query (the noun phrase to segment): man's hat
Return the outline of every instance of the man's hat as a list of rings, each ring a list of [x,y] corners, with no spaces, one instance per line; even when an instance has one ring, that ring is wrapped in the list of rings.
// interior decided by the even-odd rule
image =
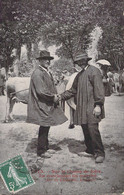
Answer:
[[[75,64],[77,62],[84,59],[88,59],[88,61],[92,59],[91,57],[87,57],[89,56],[85,53],[84,53],[77,55],[74,61]]]
[[[51,60],[55,58],[50,56],[50,52],[49,52],[45,50],[41,50],[39,54],[40,56],[35,59],[40,60],[38,59],[47,60]]]

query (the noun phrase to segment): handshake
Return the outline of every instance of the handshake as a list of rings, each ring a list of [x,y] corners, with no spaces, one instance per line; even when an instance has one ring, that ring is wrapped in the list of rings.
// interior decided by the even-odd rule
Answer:
[[[58,102],[61,101],[61,95],[57,94],[55,94],[54,97],[53,101],[56,105],[60,103]]]

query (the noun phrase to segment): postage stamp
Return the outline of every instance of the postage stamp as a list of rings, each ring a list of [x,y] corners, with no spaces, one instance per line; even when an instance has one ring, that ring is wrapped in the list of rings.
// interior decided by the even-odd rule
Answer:
[[[6,161],[1,164],[0,165],[0,173],[3,180],[9,192],[14,193],[15,193],[34,184],[36,184],[35,183],[28,169],[28,168],[21,155],[19,155]]]

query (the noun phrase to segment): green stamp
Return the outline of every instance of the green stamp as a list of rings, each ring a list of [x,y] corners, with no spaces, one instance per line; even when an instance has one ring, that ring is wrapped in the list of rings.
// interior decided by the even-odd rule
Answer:
[[[29,172],[27,167],[21,155],[19,155],[15,157],[4,162],[5,163],[0,164],[0,170],[1,176],[9,192],[14,193],[15,193],[34,184],[36,184],[35,183],[30,173]]]

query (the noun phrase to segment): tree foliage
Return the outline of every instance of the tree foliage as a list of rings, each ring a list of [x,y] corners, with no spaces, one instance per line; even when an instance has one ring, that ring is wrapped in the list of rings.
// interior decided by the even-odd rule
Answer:
[[[104,21],[101,20],[101,23],[103,31],[103,36],[100,44],[99,45],[99,49],[101,52],[101,53],[100,57],[105,58],[107,58],[111,63],[114,69],[115,69],[119,70],[124,68],[123,60],[124,56],[124,42],[123,38],[124,30],[124,17],[123,12],[124,2],[121,0],[120,1],[114,0],[108,0],[107,2],[106,0],[105,6],[107,9],[110,15],[110,22],[106,21],[106,25],[104,25]]]
[[[67,1],[65,0],[61,1],[61,6],[55,2],[57,1],[51,0],[51,4],[54,9],[50,10],[47,14],[48,20],[45,24],[40,30],[40,36],[43,37],[45,45],[55,44],[60,47],[57,50],[57,54],[60,56],[64,56],[70,58],[74,61],[74,57],[78,52],[86,50],[90,40],[89,35],[92,30],[96,25],[101,27],[103,31],[103,38],[101,39],[101,43],[99,43],[99,50],[102,55],[98,57],[105,57],[111,61],[114,60],[118,67],[122,66],[122,62],[115,57],[115,56],[119,56],[119,59],[123,57],[123,31],[122,24],[119,22],[122,21],[123,7],[123,1],[111,0],[104,1],[102,0],[91,0],[93,1],[85,0],[84,1],[78,0],[71,0]],[[107,56],[102,54],[107,53]],[[120,62],[120,64],[116,61]]]
[[[83,1],[79,0],[71,0],[67,1],[65,0],[61,1],[61,6],[60,4],[56,4],[56,1],[52,0],[51,0],[51,4],[53,8],[50,12],[47,13],[48,21],[40,30],[39,36],[43,37],[44,43],[49,44],[55,44],[61,47],[57,50],[57,54],[60,56],[65,56],[71,58],[74,62],[74,58],[76,54],[82,50],[88,49],[87,48],[89,41],[89,34],[93,28],[95,23],[95,18],[96,18],[95,14],[96,10],[96,4],[94,0],[89,2],[86,0]]]
[[[118,60],[123,57],[123,24],[123,0],[83,0],[47,0],[43,1],[39,0],[1,0],[0,5],[1,12],[0,19],[0,55],[3,56],[4,61],[4,65],[7,69],[12,61],[12,56],[11,56],[13,48],[17,49],[17,55],[18,59],[20,58],[21,46],[26,43],[28,51],[28,58],[31,59],[32,46],[32,42],[35,46],[41,39],[46,47],[54,44],[59,46],[57,50],[57,54],[62,57],[70,58],[73,62],[76,54],[87,49],[90,41],[89,37],[90,33],[96,25],[100,26],[103,30],[103,37],[99,45],[99,50],[101,53],[101,57],[107,57],[116,66],[122,67],[122,60]]]
[[[29,0],[31,1],[25,0],[1,0],[0,5],[1,12],[0,25],[0,53],[3,57],[3,58],[7,68],[10,64],[10,62],[11,54],[13,49],[17,49],[17,54],[18,58],[20,58],[21,46],[26,43],[31,52],[31,47],[29,47],[30,43],[34,43],[37,37],[37,32],[41,25],[44,24],[45,11],[44,11],[46,7],[46,2],[45,2],[41,4],[41,1],[37,0]]]
[[[53,75],[56,71],[57,72],[61,74],[61,72],[64,72],[62,71],[67,70],[69,72],[73,73],[72,67],[72,63],[71,60],[70,60],[63,58],[58,59],[60,60],[55,61],[55,63],[51,66],[51,70],[53,73]]]

